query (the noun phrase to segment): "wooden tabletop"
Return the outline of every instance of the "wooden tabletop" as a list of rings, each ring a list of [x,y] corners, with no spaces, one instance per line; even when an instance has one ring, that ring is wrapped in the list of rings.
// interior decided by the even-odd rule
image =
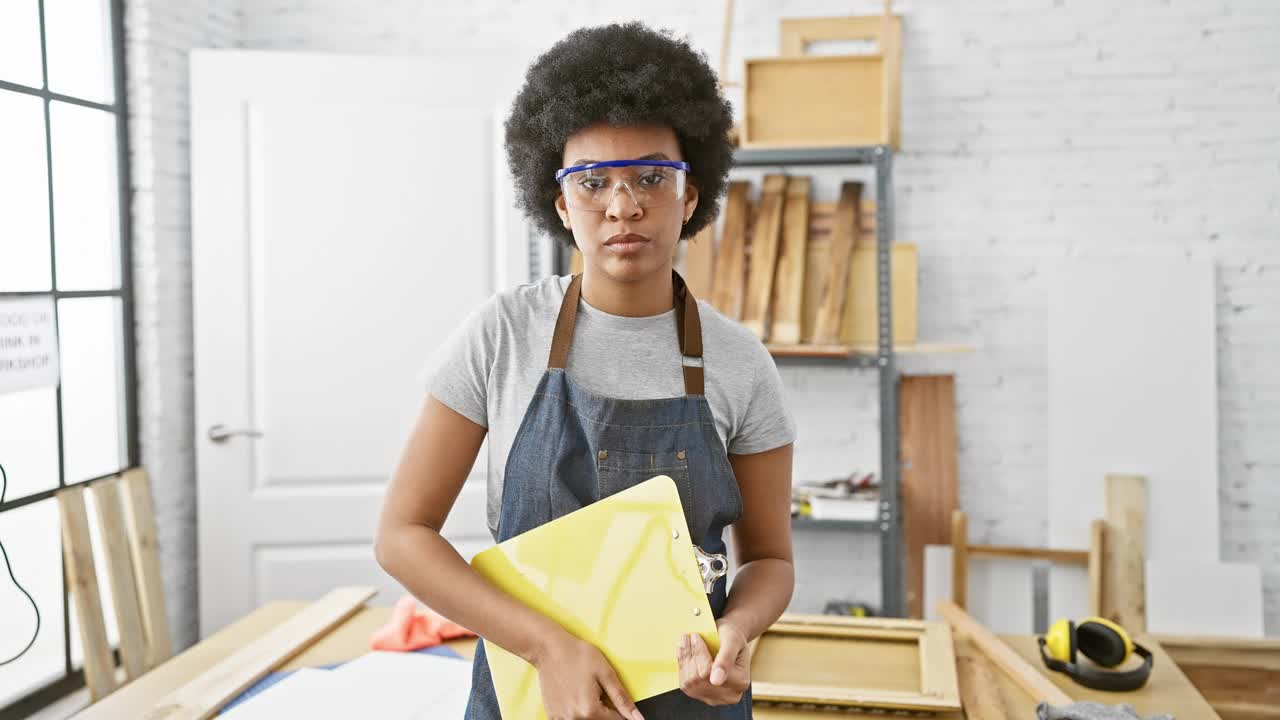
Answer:
[[[299,602],[275,602],[262,607],[197,644],[75,716],[76,720],[139,717],[160,699],[251,640],[284,621],[306,605]],[[1141,716],[1163,712],[1175,714],[1178,720],[1221,720],[1159,645],[1147,636],[1138,639],[1153,652],[1155,662],[1152,676],[1146,687],[1130,693],[1105,693],[1081,687],[1058,673],[1043,672],[1075,700],[1132,704]],[[281,671],[347,661],[367,653],[370,634],[388,620],[390,608],[366,608],[282,665]],[[830,720],[837,717],[852,720],[883,720],[884,715],[824,712],[757,706],[753,715],[759,720]],[[993,669],[1009,718],[1034,718],[1034,704],[997,670]],[[1035,667],[1041,667],[1034,636],[1001,636],[1016,651]],[[465,657],[473,656],[475,640],[463,640],[446,643]],[[937,720],[964,720],[961,713],[938,715]]]

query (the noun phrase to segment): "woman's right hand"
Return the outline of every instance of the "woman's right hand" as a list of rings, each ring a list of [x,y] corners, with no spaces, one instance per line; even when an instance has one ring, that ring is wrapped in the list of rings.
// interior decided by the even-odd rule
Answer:
[[[544,645],[534,664],[538,672],[543,702],[549,720],[645,720],[623,686],[609,662],[596,647],[562,631]],[[612,706],[604,702],[606,695]]]

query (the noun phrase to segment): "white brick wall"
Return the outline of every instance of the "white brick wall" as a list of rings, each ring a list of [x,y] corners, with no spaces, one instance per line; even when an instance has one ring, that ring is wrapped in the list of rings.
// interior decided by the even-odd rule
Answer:
[[[200,47],[233,47],[239,44],[241,16],[239,0],[132,0],[126,3],[125,24],[132,182],[133,241],[141,459],[152,479],[165,592],[175,646],[182,649],[197,640],[196,531],[193,431],[192,349],[188,129],[188,49]]]
[[[903,371],[957,372],[961,499],[977,540],[1040,545],[1046,538],[1045,267],[1050,259],[1078,253],[1177,254],[1214,258],[1218,265],[1221,517],[1224,560],[1257,562],[1263,567],[1268,630],[1280,634],[1280,167],[1280,3],[1263,0],[1078,0],[900,0],[895,7],[906,16],[902,152],[896,160],[897,237],[920,245],[921,337],[976,343],[973,355],[905,359]],[[685,33],[718,64],[723,4],[662,0],[643,4],[582,0],[572,2],[383,0],[375,4],[324,0],[261,0],[196,4],[134,2],[129,13],[138,248],[145,457],[163,480],[161,519],[168,568],[193,559],[187,218],[185,48],[215,46],[389,54],[431,54],[486,46],[528,58],[577,26],[636,18]],[[782,369],[800,425],[797,476],[810,477],[878,463],[875,375],[787,361]],[[798,539],[801,609],[816,609],[833,596],[878,603],[877,547],[874,539],[808,532]],[[733,80],[742,57],[775,55],[779,17],[879,12],[880,1],[738,3],[730,57]],[[194,586],[190,571],[169,573],[170,598],[183,598],[180,626],[193,624]],[[833,187],[835,175],[824,173],[819,186]],[[184,420],[160,425],[159,415]]]

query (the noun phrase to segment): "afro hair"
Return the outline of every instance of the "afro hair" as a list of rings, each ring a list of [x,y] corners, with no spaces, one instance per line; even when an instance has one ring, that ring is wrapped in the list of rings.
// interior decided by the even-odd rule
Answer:
[[[509,167],[517,188],[517,205],[542,231],[570,246],[575,246],[572,232],[564,227],[553,204],[559,190],[553,176],[561,166],[566,140],[575,133],[601,121],[617,127],[668,126],[674,130],[684,159],[691,166],[689,181],[699,189],[699,203],[681,233],[681,238],[691,237],[716,219],[734,154],[729,135],[733,122],[732,107],[720,91],[717,78],[703,54],[665,30],[657,31],[639,22],[576,29],[532,62],[505,124],[505,144]]]

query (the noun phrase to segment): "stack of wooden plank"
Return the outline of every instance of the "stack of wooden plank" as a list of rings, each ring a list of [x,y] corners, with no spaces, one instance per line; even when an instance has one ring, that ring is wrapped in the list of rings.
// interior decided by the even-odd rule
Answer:
[[[685,254],[685,276],[695,296],[710,300],[721,313],[742,323],[762,339],[776,345],[832,346],[868,346],[877,343],[877,287],[874,202],[864,199],[862,182],[842,182],[838,202],[813,202],[810,177],[766,174],[758,199],[752,202],[750,182],[732,182],[727,193],[719,242],[711,226],[689,241]],[[913,244],[892,245],[894,343],[911,345],[916,339],[917,255]]]

